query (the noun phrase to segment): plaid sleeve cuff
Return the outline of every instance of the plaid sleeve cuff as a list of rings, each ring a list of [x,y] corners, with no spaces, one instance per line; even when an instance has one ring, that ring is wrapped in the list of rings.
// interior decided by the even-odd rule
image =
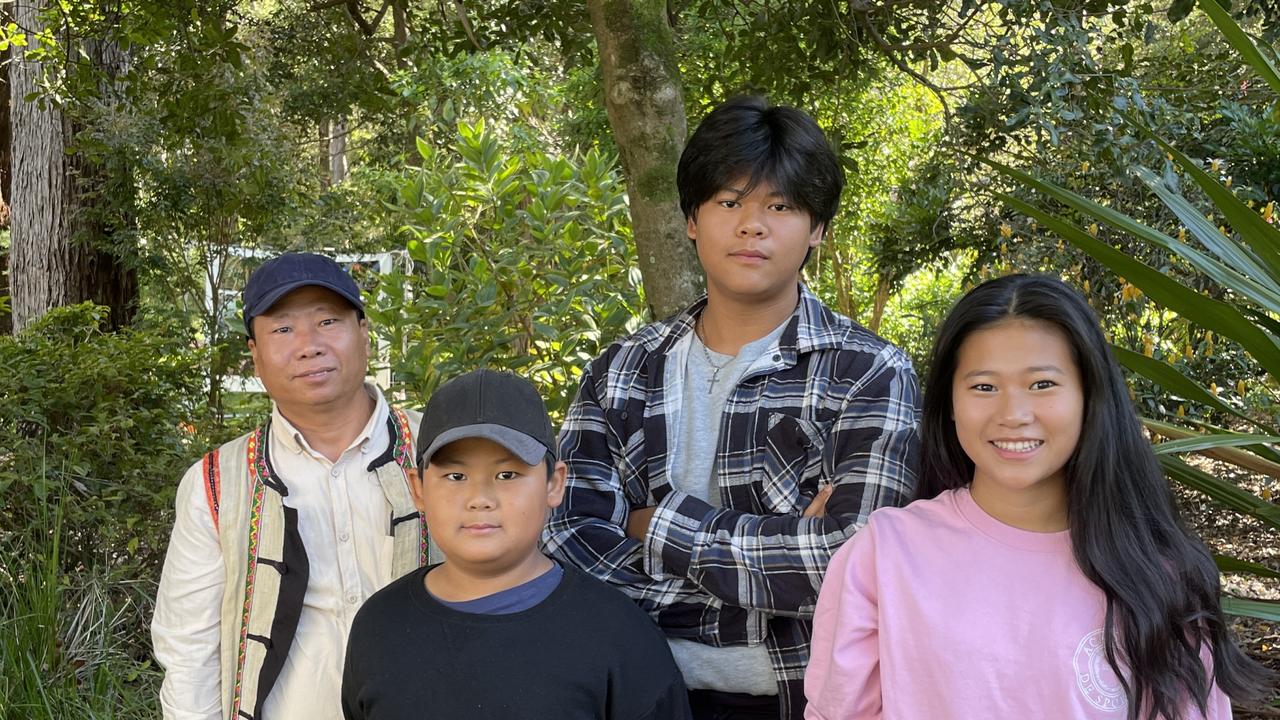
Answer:
[[[696,539],[717,512],[717,508],[698,498],[686,493],[672,490],[657,506],[650,523],[644,545],[644,559],[646,572],[653,578],[662,580],[687,578],[692,561],[692,555]]]

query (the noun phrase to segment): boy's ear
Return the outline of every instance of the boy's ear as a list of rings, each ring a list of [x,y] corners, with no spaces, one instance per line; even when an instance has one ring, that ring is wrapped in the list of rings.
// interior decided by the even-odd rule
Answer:
[[[696,241],[697,227],[696,220],[692,215],[686,219],[686,231],[687,235],[690,240]]]
[[[819,224],[812,230],[809,238],[808,239],[808,244],[811,248],[819,246],[825,237],[826,229],[826,224]]]
[[[414,504],[420,513],[425,513],[425,504],[422,491],[422,476],[418,468],[414,467],[410,467],[406,471],[409,487]]]
[[[567,473],[567,465],[562,461],[556,461],[553,471],[548,479],[548,493],[547,497],[548,507],[552,508],[556,508],[563,502]]]

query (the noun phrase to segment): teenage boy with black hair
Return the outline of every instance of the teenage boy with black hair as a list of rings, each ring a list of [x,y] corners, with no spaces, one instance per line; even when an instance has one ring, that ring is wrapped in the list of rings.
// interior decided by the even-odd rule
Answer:
[[[677,181],[687,229],[707,278],[707,295],[682,313],[614,343],[587,368],[560,435],[561,456],[569,468],[565,496],[545,535],[547,552],[625,590],[663,628],[690,690],[694,718],[801,718],[804,704],[802,681],[818,590],[830,556],[879,506],[904,504],[914,486],[918,452],[916,376],[903,352],[828,308],[800,283],[799,271],[813,248],[821,242],[837,210],[844,179],[837,159],[817,123],[797,109],[767,105],[761,98],[738,98],[712,110],[690,138],[679,163]]]
[[[623,594],[571,567],[563,568],[540,552],[539,539],[550,509],[562,501],[566,468],[554,459],[554,434],[541,397],[529,382],[510,373],[479,369],[444,384],[433,394],[425,410],[417,447],[417,470],[409,470],[413,497],[446,561],[405,575],[370,598],[357,614],[351,632],[342,686],[342,709],[347,720],[441,719],[454,720],[688,720],[686,689],[661,632]]]

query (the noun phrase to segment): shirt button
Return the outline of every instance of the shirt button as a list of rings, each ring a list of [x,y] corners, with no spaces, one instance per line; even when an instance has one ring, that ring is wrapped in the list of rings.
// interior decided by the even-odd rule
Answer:
[[[349,535],[346,531],[339,533],[338,537],[339,541],[344,543],[349,540]]]
[[[779,354],[774,354],[771,359],[775,362],[781,361],[783,357]]]
[[[346,596],[346,600],[348,604],[353,604],[353,605],[357,603],[359,599],[358,595],[353,593]]]
[[[339,476],[340,474],[340,470],[338,467],[334,467],[330,472],[331,476],[335,477],[335,478]]]

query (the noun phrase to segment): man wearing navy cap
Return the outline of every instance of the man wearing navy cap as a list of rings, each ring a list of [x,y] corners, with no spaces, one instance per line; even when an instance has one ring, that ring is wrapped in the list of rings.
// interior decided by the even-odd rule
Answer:
[[[339,689],[348,633],[358,607],[378,588],[427,562],[428,540],[407,483],[420,416],[389,406],[379,389],[366,382],[370,331],[359,289],[348,273],[329,257],[293,252],[267,261],[252,274],[243,292],[244,321],[256,373],[274,404],[265,425],[207,454],[186,473],[177,491],[176,517],[161,580],[152,627],[155,656],[166,671],[160,700],[166,720],[340,719]]]

